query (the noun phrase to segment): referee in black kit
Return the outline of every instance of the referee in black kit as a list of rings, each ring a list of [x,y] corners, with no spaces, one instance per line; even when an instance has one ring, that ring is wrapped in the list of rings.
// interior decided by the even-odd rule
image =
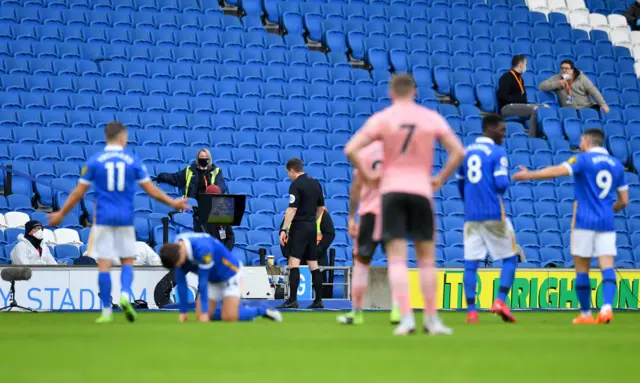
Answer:
[[[299,267],[302,259],[306,261],[312,276],[312,284],[315,295],[315,301],[307,308],[323,308],[322,295],[322,275],[319,269],[317,257],[317,232],[316,221],[324,211],[324,197],[320,183],[304,173],[302,160],[294,157],[286,162],[287,175],[292,181],[289,190],[290,205],[286,210],[283,225],[280,231],[280,245],[283,246],[287,242],[289,256],[288,260],[290,293],[288,299],[279,308],[298,308],[297,293],[300,280],[300,274]]]

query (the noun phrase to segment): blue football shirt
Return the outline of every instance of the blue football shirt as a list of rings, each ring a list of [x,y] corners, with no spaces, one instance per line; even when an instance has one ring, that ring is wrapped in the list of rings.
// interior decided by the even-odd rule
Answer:
[[[615,231],[613,205],[616,198],[616,191],[621,191],[629,189],[625,179],[623,166],[615,157],[611,156],[605,148],[597,147],[571,157],[565,164],[574,179],[574,212],[572,224],[572,228],[591,230],[605,232]]]
[[[504,220],[505,216],[504,206],[501,197],[509,185],[508,170],[508,161],[505,149],[495,144],[493,140],[487,137],[478,137],[475,142],[465,148],[465,157],[462,165],[459,169],[457,175],[458,180],[463,183],[461,190],[463,194],[466,221]]]
[[[112,226],[132,226],[134,221],[134,198],[136,190],[136,183],[142,183],[150,181],[146,168],[135,155],[125,152],[123,148],[119,146],[107,145],[103,151],[91,157],[83,169],[79,182],[84,184],[93,185],[96,194],[95,223],[99,225]]]
[[[194,273],[198,275],[198,289],[199,293],[202,298],[201,303],[203,312],[208,311],[208,293],[207,289],[208,283],[221,283],[229,280],[237,274],[242,264],[239,259],[232,254],[220,241],[208,234],[204,233],[183,233],[176,237],[175,243],[183,242],[185,244],[187,260],[181,267],[175,270],[175,280],[180,302],[180,312],[187,312],[187,299],[188,295],[186,275],[190,272]]]

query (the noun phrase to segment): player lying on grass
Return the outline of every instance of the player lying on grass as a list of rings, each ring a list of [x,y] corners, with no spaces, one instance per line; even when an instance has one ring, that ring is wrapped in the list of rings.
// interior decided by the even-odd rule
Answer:
[[[603,147],[604,133],[598,129],[589,129],[582,134],[580,145],[581,153],[572,157],[565,163],[535,171],[529,171],[521,166],[521,171],[513,176],[513,180],[520,181],[549,179],[573,175],[575,200],[571,234],[571,253],[575,263],[576,277],[574,286],[581,309],[581,315],[574,319],[573,324],[585,324],[608,323],[613,319],[612,306],[616,291],[616,275],[614,267],[614,258],[617,252],[616,245],[616,235],[614,223],[614,214],[628,205],[628,186],[625,180],[624,169],[620,162]],[[589,276],[591,257],[597,257],[602,274],[603,305],[596,319],[591,315],[591,286]],[[617,201],[613,201],[617,192]]]
[[[187,321],[188,297],[188,291],[186,275],[190,272],[198,275],[198,286],[197,319],[202,322],[207,322],[215,318],[216,306],[220,301],[222,305],[219,318],[223,321],[250,321],[260,316],[276,321],[282,321],[282,315],[276,310],[263,308],[241,307],[241,286],[242,264],[220,241],[206,233],[184,233],[177,236],[174,244],[165,244],[160,250],[160,256],[163,266],[169,269],[174,269],[180,309],[180,314],[179,318],[181,322]]]
[[[465,218],[464,229],[464,272],[463,281],[468,310],[467,323],[478,323],[478,315],[476,303],[477,272],[480,263],[489,252],[494,260],[502,260],[499,295],[493,304],[491,311],[499,315],[507,322],[516,322],[505,302],[508,293],[513,283],[517,262],[515,235],[510,220],[505,216],[502,196],[509,186],[507,154],[501,146],[506,133],[506,125],[503,118],[497,115],[486,115],[482,122],[483,137],[477,138],[475,142],[465,148],[465,158],[457,174],[459,190],[464,201]]]

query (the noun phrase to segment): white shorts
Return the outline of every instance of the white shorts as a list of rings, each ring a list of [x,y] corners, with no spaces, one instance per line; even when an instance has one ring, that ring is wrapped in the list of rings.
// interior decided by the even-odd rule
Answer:
[[[209,299],[214,301],[219,302],[226,297],[241,297],[241,286],[243,269],[240,268],[235,276],[226,281],[218,283],[209,283],[208,287],[208,291]]]
[[[586,258],[605,256],[613,256],[617,255],[616,240],[616,232],[601,232],[583,229],[573,229],[571,233],[571,255]]]
[[[133,226],[114,226],[94,225],[91,230],[90,240],[88,246],[88,252],[90,256],[96,259],[114,260],[119,259],[136,257],[136,234]]]
[[[517,253],[515,236],[513,227],[509,219],[503,221],[489,221],[465,222],[464,227],[464,259],[474,261],[485,259],[488,252],[491,256],[493,260],[499,260],[509,258]]]

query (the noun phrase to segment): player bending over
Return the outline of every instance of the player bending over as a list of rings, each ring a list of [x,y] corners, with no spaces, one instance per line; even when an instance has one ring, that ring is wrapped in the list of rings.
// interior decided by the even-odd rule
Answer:
[[[511,222],[506,218],[502,196],[509,186],[508,169],[508,159],[505,151],[501,146],[506,133],[506,126],[503,118],[497,115],[486,115],[482,122],[483,137],[477,138],[475,142],[467,147],[464,161],[457,174],[459,189],[464,202],[465,215],[464,234],[464,271],[463,282],[468,308],[467,323],[478,323],[476,301],[477,272],[480,261],[484,260],[488,251],[494,260],[502,260],[503,264],[500,279],[499,297],[493,303],[492,312],[498,314],[507,322],[516,322],[505,302],[508,293],[513,283],[517,262],[515,235]]]
[[[410,305],[407,260],[407,238],[414,241],[417,254],[421,288],[424,300],[424,330],[432,334],[451,334],[452,330],[446,327],[438,317],[436,304],[437,278],[435,261],[433,192],[438,189],[459,167],[464,156],[464,148],[444,118],[437,113],[415,103],[416,90],[414,79],[410,75],[402,74],[393,76],[390,85],[391,106],[373,115],[352,138],[345,148],[345,153],[367,183],[378,183],[369,178],[366,166],[360,159],[359,152],[373,141],[380,140],[383,144],[383,168],[379,183],[382,202],[382,239],[385,243],[389,265],[388,270],[392,294],[398,301],[402,317],[400,324],[394,331],[394,335],[405,335],[415,332],[415,319]],[[432,180],[432,166],[436,139],[440,141],[450,155],[441,173]]]
[[[381,242],[380,238],[382,225],[380,216],[381,202],[378,186],[364,183],[357,170],[354,170],[350,192],[349,223],[349,235],[355,242],[353,258],[354,262],[352,285],[352,301],[353,309],[349,314],[338,316],[338,322],[345,324],[354,324],[358,325],[364,323],[362,311],[364,303],[364,297],[368,284],[369,266],[376,248]],[[371,174],[369,179],[379,179],[382,167],[382,145],[381,141],[375,141],[362,150],[361,155],[366,168]],[[391,323],[396,324],[400,323],[401,316],[396,299],[392,301]],[[359,225],[355,220],[356,208],[359,219]]]
[[[571,237],[571,253],[575,262],[576,276],[574,288],[581,308],[581,315],[573,320],[573,324],[585,324],[608,323],[613,320],[612,305],[616,292],[616,274],[614,268],[614,258],[616,254],[616,235],[614,223],[614,214],[628,205],[628,186],[625,180],[624,169],[620,162],[603,147],[604,133],[597,129],[589,129],[582,134],[580,145],[581,153],[572,157],[566,162],[560,165],[548,167],[537,171],[529,171],[521,166],[521,172],[514,175],[513,179],[519,181],[548,179],[566,176],[573,176],[575,198]],[[602,274],[603,305],[596,319],[591,315],[591,288],[589,274],[591,257],[597,257]],[[617,199],[614,203],[614,196],[617,192]]]
[[[95,220],[91,232],[88,252],[98,260],[98,282],[103,314],[98,318],[97,323],[105,323],[112,322],[111,292],[112,288],[110,270],[113,260],[119,257],[121,261],[121,295],[120,304],[129,322],[135,321],[136,314],[131,303],[131,287],[133,279],[133,266],[136,250],[136,237],[133,224],[134,218],[134,198],[136,190],[136,183],[153,198],[177,210],[187,209],[186,199],[181,198],[173,200],[168,196],[151,181],[143,164],[135,155],[124,151],[128,137],[126,126],[113,120],[104,128],[107,144],[104,150],[91,157],[83,169],[78,184],[69,196],[63,207],[58,211],[50,214],[48,226],[57,226],[75,205],[80,202],[92,184],[96,193]]]
[[[219,320],[232,322],[239,321],[253,321],[258,315],[281,323],[282,317],[279,311],[260,307],[249,307],[241,306],[241,292],[242,264],[220,241],[206,233],[184,233],[177,236],[174,244],[165,244],[160,250],[160,256],[163,266],[169,269],[175,269],[175,278],[179,300],[180,312],[179,318],[181,322],[187,321],[188,295],[188,289],[186,277],[187,273],[191,272],[198,275],[198,294],[199,298],[196,305],[197,319],[202,322],[218,319],[215,314],[217,303],[222,301],[222,307],[219,313]]]

